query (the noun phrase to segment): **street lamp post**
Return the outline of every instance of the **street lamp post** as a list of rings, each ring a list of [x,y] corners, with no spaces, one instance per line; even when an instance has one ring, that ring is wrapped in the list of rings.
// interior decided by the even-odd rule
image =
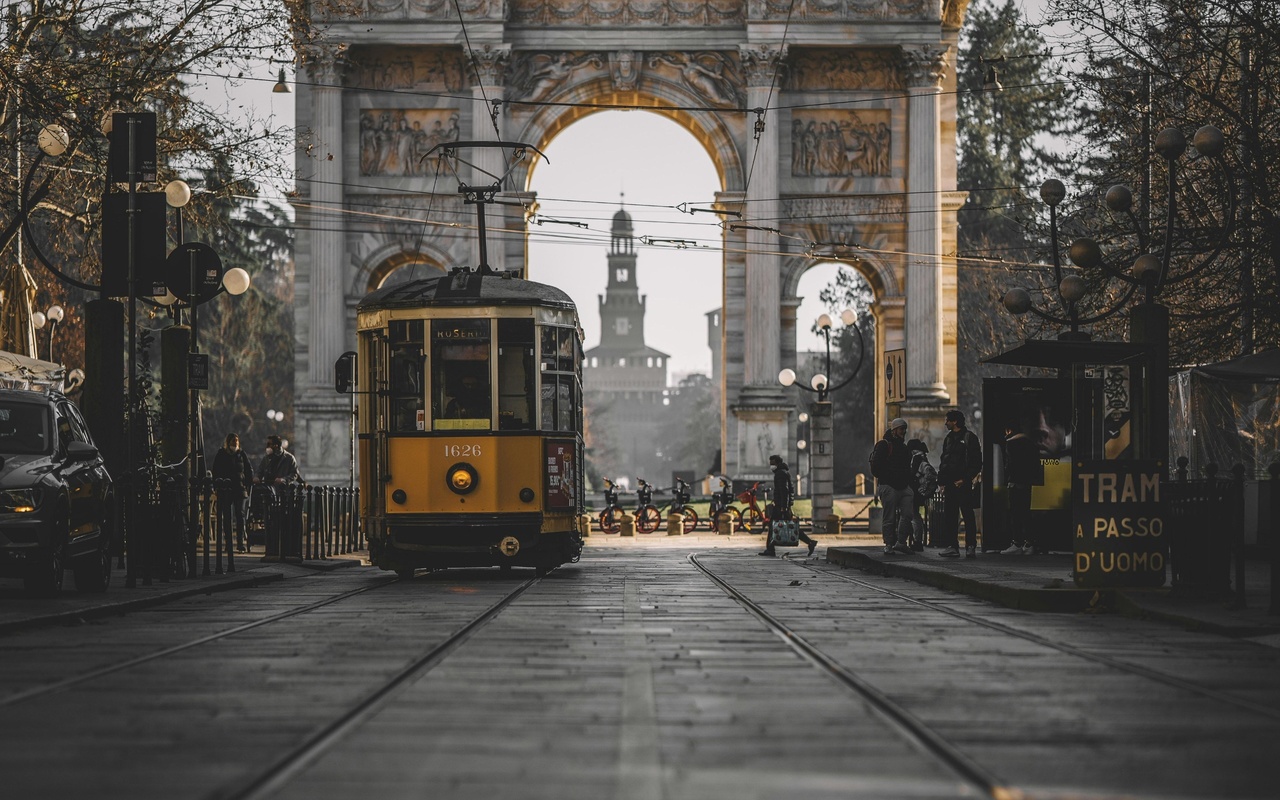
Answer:
[[[64,318],[64,309],[58,305],[53,305],[45,312],[36,312],[32,314],[32,322],[36,330],[42,329],[48,324],[47,345],[48,361],[55,362],[53,344],[54,329]]]
[[[834,478],[833,469],[833,416],[831,403],[827,399],[829,394],[847,385],[859,372],[865,353],[865,342],[858,326],[856,313],[851,309],[845,309],[840,315],[842,322],[856,333],[858,344],[857,362],[851,373],[838,384],[830,385],[831,366],[831,347],[830,343],[832,318],[824,313],[817,319],[817,326],[824,337],[826,346],[824,372],[812,376],[809,387],[798,383],[796,372],[789,368],[783,369],[778,376],[779,382],[783,387],[797,386],[803,390],[817,395],[817,400],[811,404],[809,410],[810,438],[803,449],[808,450],[810,494],[812,498],[812,519],[815,530],[821,525],[830,525],[833,507]]]
[[[1227,190],[1225,219],[1214,242],[1194,258],[1185,259],[1176,275],[1173,269],[1174,245],[1182,240],[1177,226],[1178,162],[1187,149],[1187,138],[1176,128],[1166,128],[1155,137],[1154,150],[1167,164],[1166,211],[1163,234],[1158,238],[1146,219],[1134,214],[1133,192],[1125,185],[1110,186],[1103,199],[1109,211],[1128,216],[1133,226],[1139,254],[1126,271],[1108,261],[1096,240],[1081,237],[1072,242],[1067,257],[1083,271],[1101,269],[1105,275],[1127,285],[1116,304],[1084,319],[1075,305],[1086,295],[1086,283],[1080,275],[1064,275],[1059,261],[1056,207],[1066,195],[1060,181],[1049,180],[1041,187],[1041,195],[1050,208],[1051,234],[1055,279],[1065,316],[1036,309],[1027,290],[1016,286],[1005,294],[1002,304],[1014,315],[1031,312],[1051,323],[1069,326],[1069,331],[1059,335],[1060,339],[1089,340],[1089,334],[1079,331],[1079,326],[1103,320],[1125,306],[1140,288],[1144,300],[1130,309],[1130,342],[1146,346],[1143,375],[1137,394],[1144,423],[1136,428],[1135,453],[1141,458],[1154,459],[1168,466],[1168,399],[1169,309],[1156,300],[1165,286],[1197,278],[1219,257],[1234,230],[1237,202],[1234,181],[1224,161],[1225,137],[1219,129],[1209,124],[1196,131],[1190,144],[1220,172]],[[1150,199],[1143,197],[1142,208],[1146,208]]]

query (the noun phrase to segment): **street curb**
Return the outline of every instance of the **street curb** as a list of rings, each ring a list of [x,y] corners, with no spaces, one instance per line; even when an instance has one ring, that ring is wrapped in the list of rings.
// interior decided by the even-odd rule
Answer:
[[[292,560],[284,560],[263,556],[258,560],[265,565],[273,565],[278,564],[299,567],[320,572],[327,572],[349,567],[362,566],[362,561],[351,559],[331,559],[298,561]]]
[[[1036,612],[1076,613],[1090,608],[1095,591],[1071,588],[1029,589],[989,583],[936,570],[921,569],[905,563],[878,560],[863,552],[845,548],[827,547],[826,559],[832,563],[887,577],[899,577],[919,583],[991,601],[1010,608]]]
[[[80,622],[87,620],[126,613],[166,603],[175,600],[202,594],[212,594],[234,589],[249,588],[283,579],[284,573],[266,572],[221,580],[215,583],[195,585],[174,591],[75,610],[18,620],[0,622],[0,635],[35,628]]]
[[[1188,630],[1213,634],[1233,638],[1247,638],[1272,635],[1280,633],[1280,624],[1272,625],[1263,625],[1243,623],[1236,624],[1224,623],[1155,608],[1143,604],[1138,593],[1115,592],[1114,610],[1121,615],[1132,618],[1152,620],[1177,625]]]

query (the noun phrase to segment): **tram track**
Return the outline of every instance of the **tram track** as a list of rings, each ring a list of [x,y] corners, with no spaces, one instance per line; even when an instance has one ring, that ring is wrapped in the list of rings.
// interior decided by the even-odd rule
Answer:
[[[273,761],[269,766],[237,784],[221,796],[233,800],[259,800],[273,796],[335,745],[377,714],[399,692],[436,667],[452,653],[542,579],[541,575],[526,581],[406,665],[327,724],[312,733],[303,741]]]
[[[395,583],[396,579],[385,579],[378,582],[260,619],[139,656],[97,668],[54,682],[18,692],[0,699],[0,708],[9,707],[38,698],[67,690],[112,674],[168,657],[187,650],[307,613]]]
[[[687,559],[694,567],[758,619],[803,659],[828,675],[863,699],[876,714],[900,736],[922,752],[941,762],[964,784],[984,796],[1004,800],[1021,797],[1021,793],[1006,785],[996,776],[949,742],[908,710],[862,677],[845,667],[733,586],[701,562],[697,554],[690,554]]]
[[[811,572],[860,586],[910,604],[956,618],[979,626],[1128,674],[1140,677],[1275,720],[1280,721],[1280,709],[1254,703],[1155,669],[1094,652],[955,609],[922,599],[860,579],[821,569],[790,559],[786,560]]]

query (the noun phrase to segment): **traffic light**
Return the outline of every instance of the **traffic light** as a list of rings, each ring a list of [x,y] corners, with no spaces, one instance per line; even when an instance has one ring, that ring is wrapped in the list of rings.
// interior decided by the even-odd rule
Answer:
[[[335,363],[335,390],[339,393],[354,393],[356,384],[355,372],[357,353],[353,351],[348,351],[340,356]]]

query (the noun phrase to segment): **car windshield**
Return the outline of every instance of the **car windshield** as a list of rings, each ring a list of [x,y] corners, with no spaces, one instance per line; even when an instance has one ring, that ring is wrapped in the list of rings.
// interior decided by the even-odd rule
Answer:
[[[0,399],[0,455],[24,455],[44,454],[50,452],[52,442],[49,423],[50,416],[48,407],[44,405]]]

